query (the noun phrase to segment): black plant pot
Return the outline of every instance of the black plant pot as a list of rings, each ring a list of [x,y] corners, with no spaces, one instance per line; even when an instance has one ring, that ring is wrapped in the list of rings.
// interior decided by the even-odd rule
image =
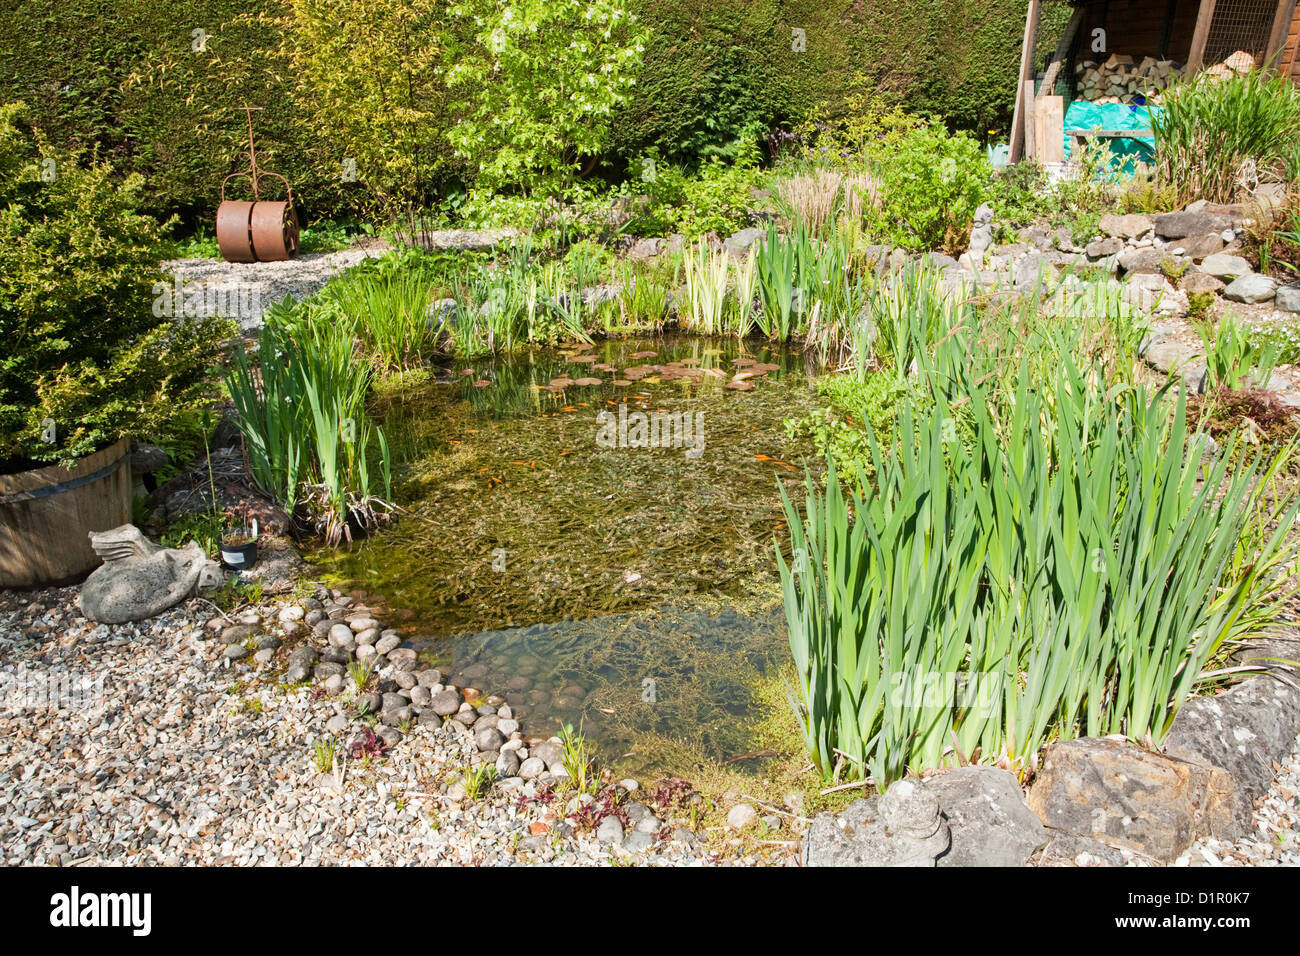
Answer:
[[[221,561],[228,568],[235,571],[242,571],[251,568],[256,562],[258,553],[257,524],[255,519],[252,528],[242,527],[222,535],[219,545]],[[242,538],[250,540],[240,544],[228,543],[227,538]]]

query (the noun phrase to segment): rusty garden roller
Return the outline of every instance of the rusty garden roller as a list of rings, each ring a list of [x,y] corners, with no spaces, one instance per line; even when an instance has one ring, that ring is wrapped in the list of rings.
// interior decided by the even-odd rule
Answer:
[[[223,179],[221,187],[221,201],[217,211],[216,235],[222,259],[232,262],[280,261],[290,259],[297,254],[299,246],[299,227],[291,190],[286,178],[280,174],[259,169],[256,160],[251,114],[256,108],[244,107],[248,118],[249,150],[249,171],[231,174]],[[260,199],[260,181],[267,177],[279,179],[284,185],[287,198],[283,201],[265,201]],[[253,197],[252,201],[226,200],[226,184],[233,179],[248,180]]]

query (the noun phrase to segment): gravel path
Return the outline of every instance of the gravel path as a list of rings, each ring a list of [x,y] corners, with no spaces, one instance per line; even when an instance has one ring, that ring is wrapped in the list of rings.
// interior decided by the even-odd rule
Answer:
[[[633,851],[603,843],[589,825],[569,821],[565,794],[551,800],[529,783],[518,793],[494,791],[475,801],[459,796],[474,744],[455,721],[440,727],[417,725],[387,755],[339,761],[338,776],[316,772],[312,742],[340,708],[336,698],[280,683],[283,661],[229,663],[206,623],[212,608],[198,600],[137,625],[95,625],[75,612],[75,588],[22,594],[0,591],[0,805],[0,856],[6,864],[342,864],[507,865],[518,862],[588,865],[624,864],[689,866],[759,862],[719,835],[711,846],[677,828],[687,823],[682,803],[659,808],[659,836],[650,848]],[[61,675],[61,709],[48,706],[42,696],[51,675]],[[271,621],[277,608],[269,607],[259,616]]]
[[[239,305],[212,310],[236,316],[245,330],[259,327],[262,312],[288,295],[298,301],[316,292],[333,277],[368,257],[381,255],[389,248],[385,242],[376,242],[331,253],[302,254],[292,260],[254,263],[232,263],[219,259],[183,259],[164,261],[161,267],[181,280],[187,304],[191,302],[191,296],[204,295],[223,306],[236,297]],[[208,291],[224,293],[226,297],[214,299]]]

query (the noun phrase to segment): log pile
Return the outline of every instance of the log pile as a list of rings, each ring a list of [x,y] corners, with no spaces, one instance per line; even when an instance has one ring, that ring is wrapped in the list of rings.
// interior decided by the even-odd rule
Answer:
[[[1076,64],[1078,99],[1102,103],[1132,103],[1139,95],[1149,102],[1158,102],[1160,92],[1172,85],[1182,76],[1182,65],[1172,60],[1158,60],[1148,55],[1138,63],[1129,55],[1113,54],[1102,63],[1089,60]]]

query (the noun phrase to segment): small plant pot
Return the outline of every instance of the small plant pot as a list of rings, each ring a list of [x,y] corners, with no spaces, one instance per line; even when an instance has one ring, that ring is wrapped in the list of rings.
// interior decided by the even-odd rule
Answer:
[[[258,552],[258,531],[256,519],[250,527],[243,527],[235,529],[222,535],[219,545],[221,561],[227,568],[237,571],[247,570],[256,563]]]

